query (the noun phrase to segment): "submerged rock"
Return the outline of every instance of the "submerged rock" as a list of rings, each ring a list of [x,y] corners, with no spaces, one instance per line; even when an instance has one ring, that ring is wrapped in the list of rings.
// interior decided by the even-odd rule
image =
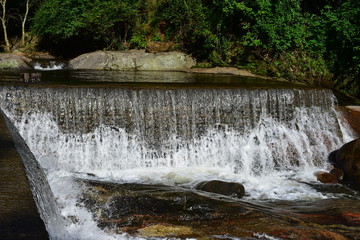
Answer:
[[[6,69],[13,70],[28,70],[32,69],[30,66],[30,64],[32,60],[24,56],[20,56],[22,55],[7,53],[9,54],[0,54],[0,70]]]
[[[243,185],[239,183],[230,182],[226,182],[217,180],[211,180],[213,181],[209,181],[201,182],[195,186],[196,189],[202,191],[215,193],[223,195],[228,196],[239,198],[243,197],[245,194],[245,189]]]
[[[174,52],[148,53],[142,50],[136,51],[133,50],[124,52],[116,51],[100,51],[84,54],[72,59],[69,63],[69,69],[111,70],[160,70],[171,71],[188,69],[195,65],[195,60],[190,56],[184,53]]]
[[[344,173],[343,181],[350,184],[355,188],[359,190],[360,188],[360,138],[347,143],[340,148],[336,154],[335,160],[334,164],[336,168],[342,169]]]

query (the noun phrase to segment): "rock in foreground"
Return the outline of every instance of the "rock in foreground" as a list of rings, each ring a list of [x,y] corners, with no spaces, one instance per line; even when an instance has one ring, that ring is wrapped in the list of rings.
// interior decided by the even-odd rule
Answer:
[[[360,236],[351,232],[358,227],[357,218],[348,223],[352,231],[345,230],[340,233],[335,230],[342,224],[342,219],[335,214],[334,219],[338,219],[334,228],[330,225],[320,225],[322,220],[331,219],[327,214],[314,216],[277,211],[238,200],[207,194],[179,187],[125,183],[121,184],[80,179],[77,181],[84,186],[83,192],[78,200],[78,204],[84,206],[92,213],[100,228],[108,232],[119,233],[127,233],[132,236],[144,238],[152,238],[156,237],[182,239],[186,238],[219,239],[292,239],[344,240]],[[351,212],[352,216],[357,216],[355,212]]]
[[[341,183],[343,178],[344,174],[342,170],[337,168],[333,168],[330,172],[320,171],[315,172],[314,174],[317,178],[318,181],[324,183]]]
[[[125,52],[111,51],[99,51],[81,55],[73,59],[69,63],[69,68],[72,69],[106,70],[150,70],[155,71],[159,70],[164,71],[178,71],[190,68],[195,65],[195,60],[191,57],[183,53],[177,52],[148,53],[144,51],[129,51]]]
[[[352,141],[344,145],[337,151],[334,162],[335,167],[343,170],[344,172],[344,176],[343,181],[350,184],[354,187],[358,189],[360,189],[360,138],[357,139]]]
[[[315,172],[314,175],[316,176],[318,181],[322,183],[338,183],[338,180],[335,175],[332,174],[327,172],[321,171],[317,171],[319,172]]]
[[[28,58],[17,54],[13,54],[9,53],[10,54],[0,54],[0,70],[7,70],[5,69],[12,70],[28,70],[32,69],[30,66],[30,64],[32,60]]]
[[[243,197],[245,194],[245,189],[243,185],[239,183],[227,182],[216,180],[211,180],[213,181],[207,181],[198,183],[195,188],[202,191],[215,193],[227,196],[239,198]]]

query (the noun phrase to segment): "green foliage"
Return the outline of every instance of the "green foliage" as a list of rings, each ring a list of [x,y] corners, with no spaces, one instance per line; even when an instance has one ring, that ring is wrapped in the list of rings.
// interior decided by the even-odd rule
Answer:
[[[164,33],[167,39],[171,39],[181,43],[184,50],[191,52],[202,59],[207,57],[213,48],[214,42],[215,40],[210,28],[209,19],[212,17],[208,10],[204,5],[201,0],[167,0],[159,4],[159,8],[156,16],[159,30]]]
[[[307,40],[308,26],[306,23],[306,19],[301,10],[301,0],[280,0],[276,1],[264,0],[258,0],[254,1],[248,0],[247,4],[251,9],[251,11],[247,11],[248,16],[244,25],[246,32],[243,37],[243,43],[245,46],[266,48],[266,49],[278,51],[287,51],[302,48],[306,45]]]
[[[324,14],[326,22],[327,35],[328,37],[327,42],[327,49],[326,53],[331,67],[335,75],[335,84],[341,89],[343,89],[354,95],[360,96],[360,84],[359,80],[360,74],[360,2],[353,0],[345,0],[335,9],[328,7],[324,10]]]
[[[207,66],[242,66],[258,73],[280,77],[285,77],[291,80],[319,84],[333,76],[333,82],[337,87],[359,96],[360,58],[360,2],[356,0],[324,0],[318,1],[306,0],[112,0],[47,0],[42,3],[33,20],[32,29],[46,44],[42,47],[52,50],[58,48],[61,52],[65,49],[75,54],[98,49],[113,49],[144,48],[149,41],[173,41],[177,43],[177,49],[190,53],[200,61],[205,62]]]
[[[135,25],[135,20],[138,15],[138,7],[139,1],[121,0],[53,0],[46,0],[38,10],[33,21],[32,30],[46,41],[53,43],[50,47],[54,48],[58,45],[66,49],[70,48],[72,50],[77,48],[81,50],[94,50],[98,48],[105,48],[116,43],[120,43],[122,39],[125,40],[130,37]]]
[[[148,43],[148,40],[145,34],[139,33],[135,33],[130,40],[130,44],[131,48],[142,49],[144,49],[145,48],[147,43]]]

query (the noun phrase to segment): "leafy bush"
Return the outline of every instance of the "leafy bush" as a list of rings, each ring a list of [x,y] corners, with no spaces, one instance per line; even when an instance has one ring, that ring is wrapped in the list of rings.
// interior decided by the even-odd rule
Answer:
[[[340,1],[326,0],[318,1],[304,0],[156,0],[47,0],[42,3],[33,20],[32,31],[42,38],[42,47],[64,55],[64,50],[73,55],[99,49],[113,49],[144,48],[149,41],[156,40],[176,42],[177,49],[190,53],[200,61],[208,63],[212,66],[243,66],[255,72],[311,83],[319,83],[334,75],[333,81],[336,86],[353,94],[359,95],[360,59],[360,2],[356,0],[344,0]]]
[[[41,37],[46,48],[54,51],[59,54],[67,55],[68,54],[75,55],[83,52],[101,49],[130,38],[135,25],[135,20],[138,15],[138,5],[139,1],[121,0],[48,0],[43,3],[37,12],[33,21],[32,31]]]

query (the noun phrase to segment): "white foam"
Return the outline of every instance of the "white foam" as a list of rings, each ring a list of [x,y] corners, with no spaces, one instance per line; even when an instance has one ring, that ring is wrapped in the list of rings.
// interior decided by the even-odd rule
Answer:
[[[259,238],[260,239],[276,240],[281,240],[281,239],[273,237],[263,233],[255,233],[254,236]]]
[[[33,67],[34,67],[35,70],[47,71],[60,70],[64,69],[65,65],[64,63],[56,63],[55,61],[51,61],[50,60],[49,65],[48,65],[44,67],[41,63],[37,62],[35,62]]]
[[[251,199],[281,199],[291,200],[323,198],[327,197],[301,182],[316,181],[313,172],[327,168],[326,157],[330,147],[337,146],[342,142],[334,135],[328,135],[332,139],[328,146],[322,143],[318,144],[316,149],[310,143],[310,139],[301,131],[294,130],[268,119],[248,134],[242,135],[230,129],[225,132],[217,132],[211,128],[204,136],[189,143],[183,142],[178,144],[176,148],[162,149],[167,154],[153,155],[148,153],[155,151],[146,147],[134,136],[128,135],[125,130],[101,126],[97,128],[92,132],[81,134],[62,133],[55,122],[46,114],[34,114],[25,116],[24,121],[17,123],[18,128],[45,169],[59,169],[69,172],[77,173],[81,172],[94,174],[100,178],[114,181],[147,183],[156,184],[193,186],[196,182],[211,179],[218,179],[243,183],[247,191],[247,197]]]
[[[126,234],[117,234],[105,231],[99,228],[93,218],[91,213],[83,206],[77,202],[78,194],[82,192],[80,185],[73,181],[73,173],[61,170],[55,171],[51,170],[47,172],[49,183],[60,207],[61,213],[64,219],[66,219],[68,223],[66,227],[67,234],[67,238],[57,238],[63,240],[97,240],[101,239],[114,240],[135,239],[139,240],[143,238],[136,238],[129,236]]]

